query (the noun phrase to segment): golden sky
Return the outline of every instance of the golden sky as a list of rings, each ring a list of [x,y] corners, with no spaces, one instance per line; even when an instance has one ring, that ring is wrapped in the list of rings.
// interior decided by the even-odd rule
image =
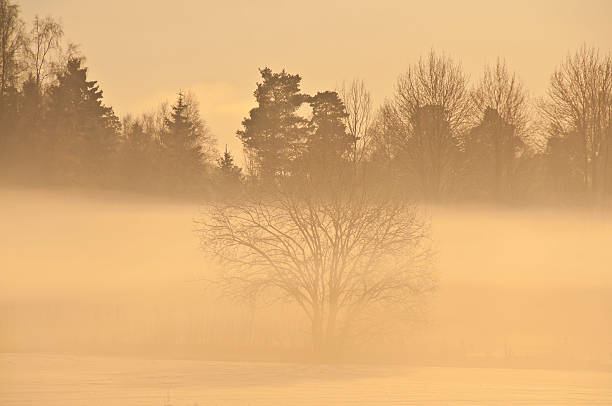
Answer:
[[[69,40],[78,43],[87,60],[92,79],[100,81],[107,102],[119,115],[148,111],[163,100],[172,100],[178,89],[193,89],[200,99],[203,117],[207,120],[221,147],[225,144],[239,154],[239,143],[234,134],[253,103],[252,93],[258,78],[258,67],[270,66],[274,71],[284,69],[303,75],[303,89],[307,92],[336,88],[344,80],[360,77],[365,80],[377,103],[392,95],[396,77],[432,47],[461,60],[465,69],[475,81],[483,66],[501,56],[516,70],[535,97],[543,94],[552,71],[566,53],[583,43],[595,45],[607,52],[612,48],[612,1],[603,0],[507,1],[440,1],[358,0],[268,1],[126,0],[20,0],[23,15],[29,22],[35,14],[59,16]]]

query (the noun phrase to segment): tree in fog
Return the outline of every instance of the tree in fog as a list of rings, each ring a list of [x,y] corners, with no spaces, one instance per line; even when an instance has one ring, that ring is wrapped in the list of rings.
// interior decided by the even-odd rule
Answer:
[[[160,154],[158,141],[154,137],[152,133],[146,130],[145,126],[142,119],[135,119],[129,116],[122,120],[122,134],[118,157],[120,169],[120,180],[123,185],[129,188],[138,189],[152,189],[159,178],[160,172],[158,167]]]
[[[238,187],[240,187],[242,179],[242,168],[235,164],[234,157],[229,151],[226,146],[224,154],[219,159],[218,157],[217,162],[219,177],[219,181],[217,186],[220,192],[232,193],[237,191]]]
[[[147,112],[135,117],[129,114],[122,119],[121,132],[121,139],[116,156],[118,160],[119,174],[117,180],[118,184],[129,189],[159,193],[165,191],[165,163],[162,145],[162,140],[167,129],[167,119],[170,115],[170,106],[169,102],[163,102],[151,112]]]
[[[257,88],[254,93],[258,106],[252,109],[242,123],[243,129],[237,132],[250,162],[249,166],[259,175],[265,178],[288,172],[290,164],[300,154],[307,131],[307,121],[298,115],[297,111],[306,100],[307,96],[300,93],[301,76],[297,75],[292,75],[283,71],[279,73],[273,73],[268,67],[260,70],[263,81],[257,84]]]
[[[488,109],[495,110],[502,120],[515,128],[516,136],[521,137],[525,136],[528,119],[528,95],[522,83],[515,73],[509,71],[505,61],[498,59],[494,66],[486,66],[484,73],[472,94],[473,99],[477,114],[484,115]]]
[[[169,115],[165,120],[165,130],[162,134],[161,142],[163,148],[164,176],[167,181],[167,187],[178,192],[184,192],[190,189],[198,189],[203,186],[207,162],[206,155],[211,154],[214,147],[214,140],[199,115],[199,109],[192,97],[191,101],[180,91]]]
[[[52,54],[60,51],[61,40],[64,34],[63,29],[60,24],[51,17],[42,18],[35,15],[25,51],[30,71],[39,90],[42,90],[43,83],[52,73],[53,63]]]
[[[303,169],[311,173],[316,172],[327,171],[338,166],[348,158],[352,150],[353,138],[347,133],[344,121],[346,114],[344,105],[338,94],[333,91],[324,91],[310,97],[307,101],[312,109],[312,116],[309,122],[309,131],[297,164],[305,164]]]
[[[395,118],[402,129],[401,136],[396,142],[401,151],[401,159],[405,160],[410,175],[415,176],[424,198],[436,200],[450,189],[461,141],[460,137],[470,122],[473,110],[468,87],[468,76],[462,72],[461,65],[446,56],[437,54],[432,50],[426,58],[421,58],[417,64],[411,67],[398,79],[393,106]]]
[[[19,85],[18,81],[23,68],[21,63],[20,52],[22,48],[24,25],[19,15],[19,9],[17,5],[8,0],[0,0],[0,169],[13,160],[12,152],[15,143],[18,139],[17,128],[19,120],[19,98],[18,89]]]
[[[23,68],[21,65],[20,54],[22,49],[24,32],[24,25],[19,16],[19,9],[17,5],[8,0],[0,0],[0,108],[10,88],[16,89],[18,76]]]
[[[96,81],[87,80],[87,67],[82,66],[82,58],[71,58],[64,70],[57,75],[57,83],[48,89],[48,109],[45,122],[45,148],[47,148],[51,174],[56,176],[56,180],[63,182],[107,182],[112,158],[117,146],[120,123],[112,108],[103,104],[103,93]]]
[[[547,122],[550,139],[555,145],[549,149],[549,153],[568,149],[560,146],[564,143],[573,143],[572,136],[577,136],[581,142],[581,148],[572,152],[580,155],[580,160],[567,160],[566,165],[575,165],[575,170],[581,173],[583,189],[591,198],[600,198],[610,193],[612,178],[612,136],[611,132],[612,122],[612,57],[608,54],[602,56],[596,48],[583,46],[572,55],[567,56],[552,76],[546,99],[542,104],[541,112]],[[559,175],[553,172],[553,176]]]
[[[344,120],[347,131],[353,141],[352,151],[351,151],[353,163],[358,163],[364,160],[371,142],[372,134],[373,111],[371,96],[363,81],[355,79],[348,84],[343,84],[340,95],[346,110],[346,115]]]
[[[387,99],[378,110],[372,123],[371,132],[370,154],[369,159],[372,167],[377,169],[383,177],[392,179],[396,177],[392,172],[392,168],[397,165],[399,152],[403,149],[405,130],[398,115],[393,102]]]
[[[505,63],[498,59],[495,65],[486,67],[484,74],[472,94],[474,104],[478,117],[481,121],[471,130],[464,143],[467,163],[467,170],[466,177],[475,181],[473,188],[480,194],[498,199],[509,196],[515,187],[520,158],[526,149],[525,139],[527,135],[528,111],[528,96],[522,84],[514,73],[510,72]]]
[[[560,136],[551,136],[547,141],[545,153],[546,163],[546,167],[550,172],[550,180],[553,196],[562,201],[580,200],[580,198],[584,193],[584,182],[583,161],[585,153],[583,139],[577,132],[573,132]]]
[[[372,330],[381,329],[385,322],[398,315],[406,317],[419,296],[432,288],[433,280],[429,265],[428,227],[416,207],[404,201],[386,197],[385,192],[365,189],[352,177],[340,176],[337,171],[317,180],[307,175],[300,183],[294,178],[279,179],[274,189],[253,193],[246,200],[210,206],[202,220],[201,235],[203,249],[222,260],[220,284],[226,294],[247,298],[259,297],[285,299],[299,306],[310,321],[313,349],[319,356],[333,356],[352,339],[359,339]]]

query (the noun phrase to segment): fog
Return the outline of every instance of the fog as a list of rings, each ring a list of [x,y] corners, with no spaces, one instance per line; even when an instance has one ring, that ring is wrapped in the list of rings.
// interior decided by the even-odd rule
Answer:
[[[307,329],[290,305],[247,305],[224,300],[206,280],[214,279],[217,263],[207,260],[200,249],[194,221],[202,215],[200,204],[178,204],[129,194],[3,190],[0,202],[2,233],[0,237],[2,321],[1,349],[5,352],[47,352],[192,358],[301,360],[309,344]],[[401,341],[383,336],[383,347],[374,343],[357,348],[346,356],[349,360],[371,362],[407,361],[423,365],[576,367],[609,367],[612,360],[612,279],[611,222],[606,215],[569,210],[533,209],[529,210],[476,207],[430,207],[438,287],[411,322],[408,334]]]
[[[566,0],[550,4],[471,2],[432,4],[401,2],[329,1],[214,4],[189,0],[172,4],[152,1],[98,2],[0,0],[0,404],[12,406],[126,406],[410,404],[612,404],[612,56],[608,4]]]

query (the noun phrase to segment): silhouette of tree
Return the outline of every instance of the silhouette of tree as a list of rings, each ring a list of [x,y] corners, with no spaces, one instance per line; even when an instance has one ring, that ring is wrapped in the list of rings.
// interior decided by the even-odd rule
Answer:
[[[499,200],[505,197],[509,197],[518,163],[519,156],[524,147],[522,140],[517,136],[515,127],[507,122],[501,117],[496,109],[490,108],[485,111],[482,122],[471,130],[465,141],[465,150],[467,161],[467,176],[474,180],[473,188],[480,197],[491,198]]]
[[[473,190],[482,197],[491,197],[496,199],[509,198],[515,185],[521,157],[527,150],[526,144],[528,116],[528,96],[522,84],[514,73],[510,73],[505,62],[498,59],[494,67],[487,66],[483,76],[472,94],[475,108],[482,118],[481,122],[471,130],[465,142],[465,148],[467,163],[467,172],[465,176],[474,180]]]
[[[567,201],[586,197],[594,201],[612,198],[612,57],[585,45],[564,59],[552,76],[547,95],[532,118],[528,94],[518,77],[501,58],[488,67],[472,91],[460,64],[432,50],[398,78],[394,96],[373,113],[371,96],[362,80],[354,80],[341,86],[339,92],[323,91],[310,96],[300,91],[301,76],[264,68],[254,94],[258,106],[250,110],[237,134],[244,147],[246,171],[255,178],[274,184],[280,178],[311,176],[311,181],[321,181],[329,172],[344,171],[349,162],[363,175],[362,181],[383,184],[402,195],[436,201],[459,196],[507,201],[554,192]],[[64,30],[55,18],[36,16],[28,30],[20,17],[19,8],[12,0],[0,0],[0,176],[8,180],[106,185],[190,194],[203,192],[213,185],[243,185],[241,172],[228,151],[219,158],[215,139],[201,117],[198,102],[192,93],[180,93],[174,106],[166,104],[154,113],[126,119],[122,127],[110,106],[105,106],[97,83],[87,79],[87,69],[73,44],[63,45]],[[312,115],[300,110],[307,104]]]
[[[426,59],[421,58],[417,64],[409,68],[406,73],[399,77],[397,84],[392,117],[399,121],[394,127],[401,127],[400,138],[395,140],[403,151],[403,155],[407,160],[409,176],[417,176],[421,191],[426,198],[436,200],[449,190],[456,168],[457,150],[461,143],[460,138],[468,126],[473,114],[473,108],[468,88],[468,77],[463,73],[460,65],[443,55],[438,55],[432,50]]]
[[[584,190],[591,199],[599,199],[609,194],[612,175],[611,151],[612,103],[612,59],[609,54],[602,57],[598,50],[592,47],[582,46],[575,54],[567,56],[552,76],[546,99],[541,106],[541,112],[548,125],[548,131],[553,140],[573,134],[579,136],[582,142],[582,147],[574,152],[581,154],[580,164],[581,168],[574,170],[582,173]],[[577,161],[573,159],[566,164],[578,165]],[[557,149],[553,146],[549,151],[553,155]]]
[[[22,48],[24,29],[24,24],[19,15],[19,9],[17,5],[8,0],[0,0],[0,109],[1,111],[6,95],[10,88],[15,89],[18,87],[17,79],[23,68],[21,64],[20,55]]]
[[[44,148],[44,140],[43,136],[44,122],[43,96],[38,90],[34,79],[31,75],[23,84],[21,94],[15,94],[17,104],[14,110],[14,130],[11,137],[11,142],[7,150],[8,154],[7,163],[11,167],[14,179],[26,183],[38,182],[41,174],[40,162],[46,157],[47,152]]]
[[[219,176],[217,187],[220,195],[229,196],[235,194],[242,184],[242,169],[235,164],[233,156],[228,150],[226,145],[224,154],[219,158],[217,160]]]
[[[228,178],[238,179],[240,178],[242,169],[236,165],[235,165],[233,157],[226,147],[225,151],[222,157],[217,160],[218,165],[223,175]]]
[[[459,151],[458,142],[451,132],[450,124],[445,118],[445,113],[441,105],[427,105],[417,109],[411,120],[412,135],[405,142],[400,158],[405,159],[412,174],[415,174],[425,198],[431,200],[437,200],[441,198],[443,192],[450,190]]]
[[[122,141],[120,145],[119,157],[121,169],[120,178],[119,180],[122,185],[130,189],[149,190],[155,190],[157,185],[160,174],[159,161],[160,151],[160,146],[158,142],[151,133],[147,132],[141,120],[137,119],[135,120],[128,116],[123,120],[122,127]]]
[[[354,163],[359,163],[363,161],[371,144],[372,134],[371,128],[373,119],[372,102],[370,93],[367,89],[363,80],[354,79],[349,85],[343,84],[341,91],[341,98],[346,109],[345,124],[348,133],[353,140],[352,159]]]
[[[268,67],[260,70],[263,81],[257,84],[257,88],[254,93],[258,106],[250,110],[249,117],[242,120],[243,129],[238,131],[237,134],[244,146],[248,158],[252,161],[249,166],[254,172],[264,178],[268,178],[288,172],[292,161],[300,155],[307,132],[307,121],[298,115],[297,111],[308,97],[300,93],[301,76],[297,75],[292,75],[285,72],[273,73]]]
[[[525,134],[528,121],[528,95],[522,83],[515,73],[511,73],[508,68],[505,61],[498,59],[494,66],[486,66],[484,73],[478,84],[472,94],[472,98],[477,111],[482,118],[488,110],[494,110],[504,122],[514,127],[516,135],[522,138]]]
[[[10,162],[14,162],[14,157],[12,153],[19,140],[16,133],[18,121],[18,109],[19,105],[18,82],[22,67],[20,61],[20,52],[23,39],[23,22],[19,16],[19,9],[17,5],[8,0],[0,0],[0,167],[8,166]]]
[[[398,166],[398,158],[405,142],[405,128],[400,119],[392,101],[386,100],[379,109],[373,121],[371,133],[372,137],[369,160],[370,168],[377,172],[379,181],[383,181],[388,185],[398,178],[395,168]]]
[[[54,65],[53,53],[59,53],[61,44],[61,40],[64,34],[63,29],[60,24],[51,17],[40,18],[38,15],[34,17],[32,29],[31,29],[25,50],[28,66],[34,78],[38,89],[42,92],[43,82],[52,74]]]
[[[87,68],[82,66],[82,59],[74,58],[69,60],[65,70],[57,75],[57,83],[48,89],[48,108],[45,125],[47,147],[51,160],[51,168],[60,181],[75,182],[82,182],[87,178],[96,182],[108,182],[110,161],[117,145],[120,123],[112,108],[104,105],[102,101],[102,91],[95,81],[87,81]]]
[[[428,227],[415,207],[401,200],[389,198],[380,190],[373,192],[361,187],[356,179],[330,173],[324,182],[310,182],[306,176],[298,183],[295,178],[279,179],[273,189],[251,194],[240,201],[211,205],[201,223],[202,248],[223,261],[219,283],[225,294],[253,298],[265,293],[267,298],[287,299],[301,307],[310,322],[314,350],[320,357],[333,357],[352,339],[363,338],[366,331],[379,330],[397,324],[396,315],[406,316],[418,297],[434,287],[429,265]]]
[[[574,133],[553,136],[548,139],[547,146],[545,153],[545,159],[547,174],[552,184],[552,191],[559,200],[559,202],[572,202],[584,194],[584,171],[583,160],[585,153],[583,149],[584,145],[583,139],[579,134],[574,132]]]
[[[349,158],[354,143],[351,136],[347,133],[344,121],[347,115],[343,103],[336,92],[324,91],[309,98],[308,102],[312,109],[312,117],[309,123],[310,130],[300,161],[306,165],[306,171],[312,175],[319,174],[326,175],[327,171],[337,168],[344,160]]]
[[[183,92],[179,92],[176,103],[172,105],[169,117],[165,117],[165,126],[161,140],[163,150],[164,176],[168,190],[180,193],[201,191],[206,187],[205,183],[208,163],[205,152],[210,153],[209,149],[214,149],[214,141],[199,114],[199,109],[192,98],[191,102],[187,103],[188,99]]]

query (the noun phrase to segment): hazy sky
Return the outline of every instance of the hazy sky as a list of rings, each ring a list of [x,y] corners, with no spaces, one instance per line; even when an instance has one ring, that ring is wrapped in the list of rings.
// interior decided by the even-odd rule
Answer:
[[[234,134],[253,103],[252,93],[258,80],[258,68],[268,66],[275,70],[285,69],[303,76],[303,90],[310,92],[335,88],[344,80],[359,76],[366,81],[377,103],[392,95],[396,77],[432,47],[461,60],[466,71],[476,80],[483,66],[501,56],[516,70],[535,96],[544,93],[551,72],[565,54],[585,42],[609,51],[612,47],[612,2],[606,0],[504,1],[443,1],[357,0],[266,1],[130,0],[20,0],[22,11],[28,23],[35,14],[58,16],[63,23],[68,39],[79,44],[90,68],[91,78],[100,82],[107,103],[120,115],[148,111],[163,100],[172,100],[179,89],[193,89],[200,99],[202,114],[219,140],[220,147],[226,144],[238,154],[240,145]]]

